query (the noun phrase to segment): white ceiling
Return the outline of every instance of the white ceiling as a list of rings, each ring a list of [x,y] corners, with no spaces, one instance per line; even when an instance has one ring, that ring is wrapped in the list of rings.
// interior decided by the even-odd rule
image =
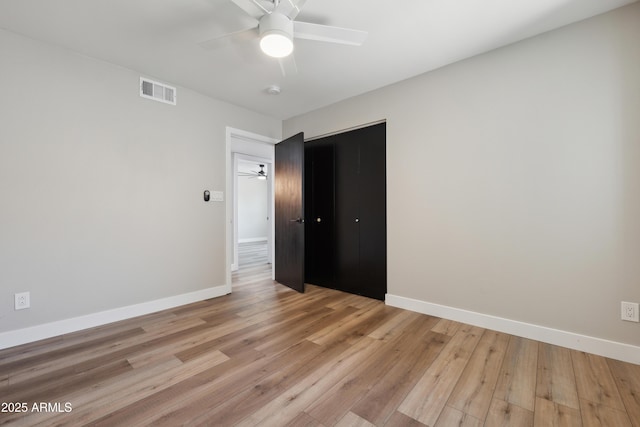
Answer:
[[[440,67],[630,3],[636,0],[325,0],[308,0],[297,20],[369,31],[368,38],[361,47],[344,46],[296,39],[294,54],[298,69],[298,75],[283,77],[277,61],[261,53],[256,41],[207,51],[198,44],[222,34],[250,27],[253,21],[230,0],[1,0],[0,5],[0,27],[29,37],[65,47],[83,54],[135,70],[145,75],[171,84],[190,88],[204,94],[282,119],[288,118]],[[279,96],[268,95],[265,89],[272,84],[280,85],[282,92]]]

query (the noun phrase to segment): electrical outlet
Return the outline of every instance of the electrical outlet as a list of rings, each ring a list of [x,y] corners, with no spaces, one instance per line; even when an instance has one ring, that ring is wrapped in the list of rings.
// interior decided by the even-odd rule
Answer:
[[[13,296],[15,296],[15,310],[19,310],[26,309],[30,307],[30,293],[28,292],[25,292],[21,293],[17,293]]]
[[[640,322],[639,303],[627,302],[622,301],[621,304],[621,320],[636,322]]]

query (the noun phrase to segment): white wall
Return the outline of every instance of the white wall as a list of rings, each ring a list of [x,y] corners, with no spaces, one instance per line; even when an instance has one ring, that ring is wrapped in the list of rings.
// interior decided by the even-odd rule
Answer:
[[[268,234],[267,189],[267,181],[253,178],[246,176],[238,176],[238,236],[239,242],[247,242],[252,241],[267,240]]]
[[[225,277],[225,203],[203,201],[203,190],[225,190],[225,126],[229,126],[276,138],[281,137],[281,121],[197,94],[179,86],[177,107],[138,97],[139,73],[21,37],[10,32],[0,31],[0,121],[0,332],[9,331],[227,285]],[[31,309],[18,311],[13,310],[14,292],[31,291]]]
[[[640,324],[620,321],[620,301],[640,301],[640,33],[640,2],[630,6],[484,54],[382,89],[288,120],[284,124],[284,137],[304,130],[306,138],[387,118],[388,251],[388,293],[403,299],[445,306],[627,344],[640,345]]]

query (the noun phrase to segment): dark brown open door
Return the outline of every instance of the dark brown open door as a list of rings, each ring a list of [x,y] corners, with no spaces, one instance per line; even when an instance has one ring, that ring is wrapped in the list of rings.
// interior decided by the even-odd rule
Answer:
[[[304,230],[304,197],[303,193],[304,183],[304,134],[300,133],[275,145],[274,183],[275,211],[275,280],[280,283],[300,292],[304,292],[304,263],[305,257]]]

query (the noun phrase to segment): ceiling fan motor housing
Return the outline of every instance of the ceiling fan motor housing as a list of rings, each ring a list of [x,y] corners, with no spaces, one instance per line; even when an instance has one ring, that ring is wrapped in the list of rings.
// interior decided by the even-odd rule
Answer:
[[[264,15],[260,20],[259,29],[260,37],[270,33],[274,33],[281,34],[291,39],[293,38],[293,30],[294,26],[293,21],[281,13],[273,12],[274,13]]]

